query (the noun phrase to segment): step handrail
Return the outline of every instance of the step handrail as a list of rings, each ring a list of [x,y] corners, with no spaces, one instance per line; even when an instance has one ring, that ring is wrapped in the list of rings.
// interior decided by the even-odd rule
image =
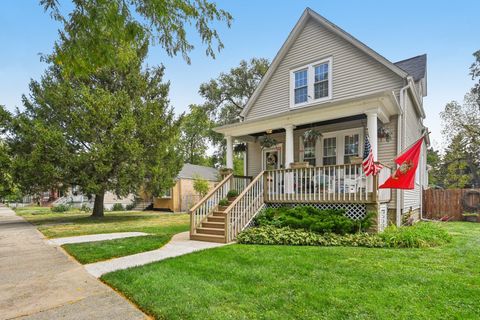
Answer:
[[[192,212],[195,211],[198,207],[211,197],[218,189],[232,178],[233,174],[233,173],[227,176],[216,186],[210,191],[196,204],[188,211]]]
[[[209,192],[196,204],[189,210],[190,218],[190,233],[194,234],[195,230],[206,217],[218,206],[218,202],[226,196],[229,190],[233,173],[231,173],[225,177],[222,181]]]
[[[248,224],[258,211],[259,207],[263,206],[264,188],[264,171],[261,171],[237,197],[227,208],[224,212],[226,216],[226,231],[227,242],[231,241],[235,238],[238,233],[237,230],[244,230],[245,224],[239,227],[230,225],[237,222],[238,219]],[[239,211],[234,213],[240,213],[240,217],[236,216],[232,218],[232,211],[236,211],[236,209],[240,202],[244,200],[249,194],[253,189],[255,193],[251,199],[257,203],[261,203],[261,206],[252,209],[256,212],[252,212],[249,213],[245,212],[247,209],[251,209],[252,203],[247,203],[244,207],[245,209],[242,213],[240,208]],[[230,229],[234,230],[232,234]]]

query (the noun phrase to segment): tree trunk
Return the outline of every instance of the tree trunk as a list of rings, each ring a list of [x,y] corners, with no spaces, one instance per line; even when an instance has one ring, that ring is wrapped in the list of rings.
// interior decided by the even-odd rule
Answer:
[[[92,214],[92,217],[99,218],[104,217],[104,198],[105,192],[101,192],[95,195],[94,206]]]

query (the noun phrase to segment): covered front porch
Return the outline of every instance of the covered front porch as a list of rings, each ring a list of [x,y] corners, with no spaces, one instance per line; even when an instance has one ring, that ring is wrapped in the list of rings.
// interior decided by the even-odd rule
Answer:
[[[233,154],[234,146],[240,143],[246,144],[245,175],[254,176],[263,170],[280,169],[289,169],[297,163],[307,162],[311,166],[343,165],[356,163],[363,153],[365,137],[367,134],[375,160],[393,164],[392,159],[397,151],[397,138],[396,133],[398,116],[401,112],[395,92],[381,92],[346,101],[329,102],[302,108],[293,108],[287,112],[270,115],[216,128],[217,132],[224,134],[226,141],[226,168],[233,168]],[[388,136],[379,138],[379,132],[386,132]]]
[[[265,171],[265,202],[300,202],[304,203],[319,202],[327,202],[370,203],[390,200],[390,191],[388,195],[377,191],[377,184],[388,177],[397,151],[397,122],[399,109],[395,94],[383,92],[359,99],[341,103],[329,103],[305,108],[293,109],[288,113],[264,117],[218,128],[216,130],[225,135],[227,148],[226,157],[226,166],[233,169],[233,159],[234,145],[242,144],[246,145],[244,169],[245,175],[254,176]],[[370,177],[366,178],[361,165],[367,137],[375,160],[383,163],[384,167],[377,180]]]

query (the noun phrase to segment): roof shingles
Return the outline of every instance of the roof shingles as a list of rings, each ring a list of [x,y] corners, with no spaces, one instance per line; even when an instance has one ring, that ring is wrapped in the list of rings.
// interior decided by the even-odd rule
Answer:
[[[414,79],[415,83],[425,77],[426,72],[427,54],[416,56],[411,58],[396,62],[394,64],[409,74]]]

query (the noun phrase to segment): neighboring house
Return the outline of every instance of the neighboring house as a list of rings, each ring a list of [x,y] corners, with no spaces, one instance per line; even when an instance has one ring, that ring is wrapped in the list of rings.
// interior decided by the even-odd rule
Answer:
[[[214,168],[186,163],[177,176],[175,185],[165,194],[162,197],[154,198],[154,209],[162,209],[177,212],[183,212],[187,211],[196,203],[201,199],[201,196],[195,191],[193,186],[195,178],[201,178],[207,180],[211,188],[218,182],[219,178],[218,170]]]
[[[78,186],[72,186],[66,191],[63,196],[50,203],[52,206],[56,206],[66,204],[71,206],[75,208],[80,208],[86,206],[93,208],[94,204],[94,196],[89,197],[81,192]],[[104,197],[104,208],[107,210],[111,210],[115,204],[121,204],[125,208],[129,205],[133,204],[135,200],[134,194],[130,194],[125,197],[117,197],[113,192],[107,191]]]
[[[256,177],[243,193],[223,214],[214,211],[214,199],[223,197],[231,182],[223,181],[209,200],[192,207],[192,221],[191,238],[201,240],[230,241],[251,222],[253,217],[265,206],[311,204],[320,208],[344,208],[351,218],[358,219],[370,211],[376,211],[378,228],[384,228],[388,220],[399,225],[403,214],[410,212],[420,212],[422,205],[422,189],[427,186],[426,150],[423,146],[414,190],[377,190],[378,183],[382,183],[396,167],[393,158],[422,136],[427,129],[423,124],[424,114],[423,99],[427,94],[426,55],[421,55],[394,63],[388,60],[340,28],[310,9],[306,9],[276,56],[266,74],[242,111],[242,122],[215,128],[217,132],[224,134],[227,144],[227,168],[233,168],[233,144],[247,142],[245,175]],[[361,163],[367,133],[376,160],[388,166],[375,178],[364,176]],[[215,221],[224,223],[222,232],[211,232],[209,223]],[[227,180],[235,181],[231,175]]]

